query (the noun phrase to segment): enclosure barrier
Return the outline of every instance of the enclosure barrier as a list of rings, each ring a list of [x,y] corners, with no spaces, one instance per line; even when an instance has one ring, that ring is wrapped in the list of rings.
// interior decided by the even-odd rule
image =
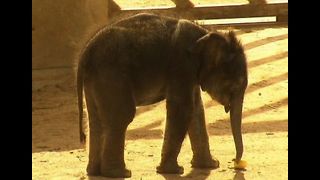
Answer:
[[[130,15],[139,13],[144,12],[151,12],[157,14],[161,14],[172,15],[176,17],[189,19],[192,20],[224,19],[237,18],[267,17],[275,17],[275,20],[272,22],[264,22],[246,23],[245,21],[235,24],[238,26],[249,25],[255,24],[253,25],[287,24],[288,20],[288,0],[250,0],[246,3],[238,4],[214,5],[215,4],[205,5],[194,5],[192,1],[186,0],[172,0],[176,6],[174,7],[163,7],[141,8],[122,8],[112,0],[107,0],[109,1],[108,12],[109,17],[113,18],[113,17]]]

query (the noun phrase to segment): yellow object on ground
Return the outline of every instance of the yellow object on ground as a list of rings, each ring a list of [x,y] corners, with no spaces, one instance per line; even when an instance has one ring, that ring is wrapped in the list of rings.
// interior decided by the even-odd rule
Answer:
[[[243,160],[239,160],[238,164],[235,160],[234,163],[234,168],[237,169],[245,169],[247,165],[247,162]]]

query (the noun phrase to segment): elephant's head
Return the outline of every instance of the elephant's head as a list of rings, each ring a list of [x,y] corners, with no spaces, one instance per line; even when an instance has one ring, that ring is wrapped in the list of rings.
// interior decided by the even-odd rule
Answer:
[[[200,65],[198,77],[199,77],[199,83],[203,91],[205,91],[214,99],[224,106],[227,114],[230,110],[230,116],[232,131],[235,143],[236,151],[236,162],[241,159],[243,152],[243,146],[241,130],[242,112],[242,107],[244,95],[248,83],[247,74],[247,66],[245,53],[240,41],[238,41],[233,31],[223,34],[213,32],[209,33],[197,40],[196,45],[192,49],[193,52],[197,53],[200,61]]]

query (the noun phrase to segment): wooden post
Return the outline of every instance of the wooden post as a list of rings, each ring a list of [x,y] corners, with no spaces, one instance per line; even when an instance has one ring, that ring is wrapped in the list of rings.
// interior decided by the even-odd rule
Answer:
[[[194,7],[194,4],[188,0],[170,0],[175,3],[176,7],[176,8],[181,9],[191,8]]]
[[[108,13],[108,16],[111,17],[113,16],[113,14],[118,12],[122,10],[121,9],[119,5],[112,0],[108,0],[108,11],[107,9]]]
[[[288,21],[288,15],[279,15],[277,16],[276,17],[276,21],[280,23],[287,23]]]

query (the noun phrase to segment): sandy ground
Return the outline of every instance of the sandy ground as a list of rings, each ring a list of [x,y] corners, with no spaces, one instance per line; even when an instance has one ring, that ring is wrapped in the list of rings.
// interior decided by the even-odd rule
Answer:
[[[249,163],[246,171],[236,171],[232,169],[235,150],[230,127],[229,119],[222,106],[211,100],[207,94],[203,93],[208,132],[210,136],[211,153],[220,160],[221,167],[215,170],[202,170],[189,168],[192,155],[188,136],[185,140],[179,158],[179,164],[184,166],[186,172],[182,175],[160,175],[154,171],[160,161],[165,115],[165,101],[151,106],[142,107],[137,110],[136,118],[130,125],[126,136],[125,157],[127,165],[132,171],[132,179],[185,179],[252,180],[266,179],[283,180],[288,178],[288,68],[288,27],[278,27],[276,28],[267,28],[240,30],[235,30],[245,46],[248,59],[249,71],[249,84],[245,97],[243,118],[244,158]],[[59,179],[65,180],[80,179],[102,180],[108,178],[94,177],[87,177],[85,171],[87,160],[87,153],[84,147],[80,145],[78,131],[78,116],[74,77],[74,72],[70,69],[60,69],[34,70],[33,75],[32,113],[33,117],[32,124],[32,180]]]

